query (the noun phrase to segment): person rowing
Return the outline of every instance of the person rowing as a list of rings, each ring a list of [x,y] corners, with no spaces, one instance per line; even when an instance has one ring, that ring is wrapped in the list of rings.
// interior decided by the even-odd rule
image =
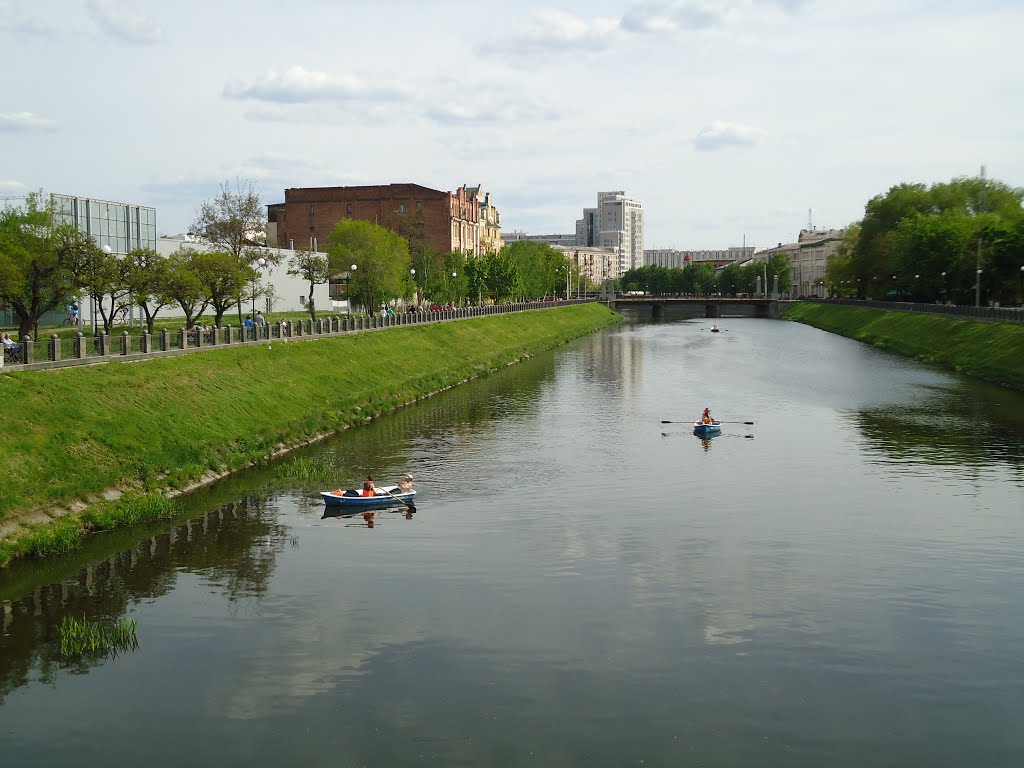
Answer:
[[[703,424],[713,424],[714,422],[710,411],[707,406],[704,410],[700,421]]]

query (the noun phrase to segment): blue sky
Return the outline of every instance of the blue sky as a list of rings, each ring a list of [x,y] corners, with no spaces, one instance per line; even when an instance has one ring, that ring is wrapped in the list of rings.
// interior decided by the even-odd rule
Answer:
[[[721,248],[742,243],[763,246],[794,239],[812,209],[816,227],[839,227],[861,217],[866,200],[902,181],[934,182],[976,173],[983,163],[992,177],[1024,187],[1024,60],[1019,49],[1024,3],[848,0],[648,0],[644,2],[356,2],[321,0],[218,2],[134,0],[0,0],[0,35],[7,69],[0,104],[0,196],[37,189],[155,205],[162,234],[182,232],[223,181],[253,180],[267,202],[281,201],[284,187],[413,182],[440,189],[482,183],[498,205],[505,230],[568,232],[599,190],[623,189],[646,206],[646,247]]]

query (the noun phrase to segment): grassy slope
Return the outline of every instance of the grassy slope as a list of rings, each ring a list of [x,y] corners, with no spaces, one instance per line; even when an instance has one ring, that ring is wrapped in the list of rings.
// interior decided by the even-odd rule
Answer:
[[[212,470],[234,469],[262,458],[277,449],[349,425],[607,325],[616,318],[604,305],[592,304],[306,341],[232,348],[136,363],[0,374],[0,410],[4,415],[0,460],[6,474],[0,499],[0,524],[31,512],[86,499],[114,486],[145,491],[165,486],[180,487]]]
[[[909,357],[1019,390],[1024,390],[1024,325],[971,320],[923,313],[895,312],[858,307],[801,303],[788,309],[782,317],[864,342]]]

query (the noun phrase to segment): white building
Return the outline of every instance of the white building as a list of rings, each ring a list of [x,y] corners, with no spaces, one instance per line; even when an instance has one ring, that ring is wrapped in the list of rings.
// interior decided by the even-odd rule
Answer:
[[[706,250],[653,249],[644,251],[644,265],[653,265],[671,268],[682,268],[693,263],[712,262],[717,265],[727,262],[735,262],[752,258],[755,250],[753,246],[731,246],[726,249]]]
[[[290,261],[297,254],[294,250],[279,248],[263,248],[269,264],[259,270],[261,274],[258,293],[264,294],[257,299],[255,309],[264,313],[275,312],[297,312],[306,311],[309,292],[309,282],[287,273]],[[184,247],[199,251],[210,251],[215,249],[207,244],[191,240],[182,235],[172,237],[162,236],[157,238],[155,250],[162,256],[168,256]],[[328,284],[314,285],[314,301],[318,312],[343,311],[347,310],[347,302],[332,302],[329,296]],[[168,317],[184,316],[179,307],[169,306],[161,311],[161,316]],[[252,311],[251,303],[247,311],[243,306],[244,315]],[[237,316],[237,310],[232,310],[233,316]]]
[[[503,233],[503,239],[505,243],[523,241],[543,243],[554,246],[574,246],[576,243],[576,237],[573,233],[567,234],[550,234],[534,235],[523,232],[518,232],[515,231]]]
[[[564,255],[567,261],[575,265],[577,271],[595,287],[601,287],[605,280],[614,280],[620,278],[618,254],[615,250],[577,246],[552,245],[552,247]]]
[[[644,213],[641,203],[625,195],[624,191],[598,192],[598,203],[596,208],[585,208],[581,219],[577,220],[575,242],[576,246],[593,247],[616,250],[619,258],[619,273],[623,274],[630,269],[643,266]]]

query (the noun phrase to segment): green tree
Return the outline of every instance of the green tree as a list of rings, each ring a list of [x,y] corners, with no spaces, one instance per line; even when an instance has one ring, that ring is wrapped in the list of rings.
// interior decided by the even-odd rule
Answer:
[[[464,269],[466,274],[468,298],[479,306],[483,304],[483,297],[489,294],[487,287],[488,270],[490,262],[482,256],[470,256],[466,258]]]
[[[347,270],[352,263],[357,265],[349,284],[349,296],[371,312],[383,301],[402,295],[406,277],[410,268],[411,261],[406,240],[397,234],[371,222],[343,219],[335,227],[329,237],[328,255],[331,273]]]
[[[773,254],[764,264],[762,270],[762,275],[767,281],[766,290],[770,292],[774,287],[774,278],[778,275],[779,293],[788,293],[791,289],[791,262],[789,256],[784,253],[778,252]]]
[[[327,255],[298,249],[289,261],[288,274],[299,277],[310,284],[307,302],[307,307],[312,321],[316,322],[316,314],[314,300],[314,291],[315,285],[328,283],[332,273]]]
[[[198,255],[196,251],[188,247],[180,249],[168,257],[167,292],[182,309],[185,316],[185,327],[192,327],[201,316],[209,304],[209,295],[194,266],[194,259]]]
[[[485,283],[489,295],[496,303],[507,302],[523,294],[522,281],[518,266],[513,256],[508,253],[507,249],[502,249],[501,253],[485,255],[487,266]]]
[[[221,327],[224,313],[239,303],[245,287],[255,276],[254,268],[246,264],[240,264],[236,256],[230,253],[221,251],[192,253],[191,261],[193,270],[204,289],[204,294],[214,312],[214,327]]]
[[[739,264],[735,262],[724,267],[719,274],[719,289],[723,295],[735,296],[742,291],[743,281],[743,269]]]
[[[95,309],[102,319],[103,333],[110,334],[116,311],[124,304],[129,293],[127,282],[127,266],[112,253],[107,253],[98,248],[85,249],[74,262],[75,286],[92,299]]]
[[[566,261],[564,255],[547,244],[520,240],[504,247],[503,252],[516,263],[520,277],[522,291],[527,296],[533,298],[545,297],[556,292],[565,282],[563,269]]]
[[[175,302],[174,298],[169,291],[169,261],[151,249],[142,248],[133,250],[126,256],[125,263],[126,267],[125,282],[135,301],[142,309],[146,319],[148,333],[153,334],[156,317],[161,309]]]
[[[259,258],[265,258],[272,264],[280,263],[281,255],[266,248],[266,208],[252,181],[240,182],[236,180],[234,190],[228,182],[221,183],[219,195],[202,203],[189,232],[196,239],[211,246],[211,250],[230,253],[234,257],[240,268],[253,265]],[[240,292],[235,298],[238,309],[239,324],[242,325],[242,297]]]
[[[99,249],[93,241],[71,224],[57,223],[49,197],[40,192],[29,196],[24,207],[7,207],[0,211],[0,302],[10,306],[18,318],[18,338],[31,333],[43,313],[66,305],[75,294],[74,265]]]

